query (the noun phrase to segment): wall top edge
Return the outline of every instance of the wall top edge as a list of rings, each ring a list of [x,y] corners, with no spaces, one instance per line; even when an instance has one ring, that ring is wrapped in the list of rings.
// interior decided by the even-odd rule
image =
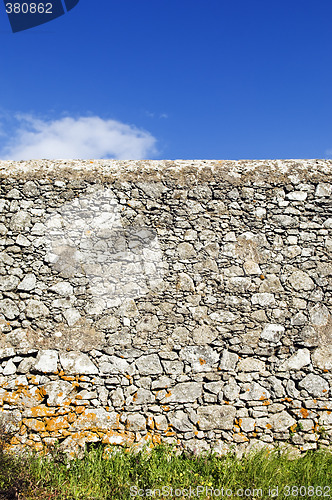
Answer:
[[[47,178],[51,180],[68,180],[77,179],[98,182],[125,182],[144,181],[149,182],[172,181],[179,185],[194,184],[198,182],[224,181],[235,185],[256,183],[261,184],[281,184],[290,183],[297,184],[301,182],[332,182],[332,160],[320,159],[290,159],[282,160],[276,159],[274,160],[240,160],[236,161],[226,160],[119,160],[40,160],[18,161],[0,161],[0,179],[10,178],[26,180],[30,179]]]

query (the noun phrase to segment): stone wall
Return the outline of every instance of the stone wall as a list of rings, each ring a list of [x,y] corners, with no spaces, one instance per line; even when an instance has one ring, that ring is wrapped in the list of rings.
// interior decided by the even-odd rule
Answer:
[[[9,449],[46,449],[57,441],[69,453],[79,453],[87,442],[141,446],[146,443],[175,442],[192,451],[213,450],[221,454],[235,445],[240,452],[257,445],[287,444],[301,451],[331,444],[332,416],[332,345],[331,296],[332,160],[244,161],[99,161],[62,161],[0,162],[1,191],[0,196],[0,406],[2,426],[15,432]]]

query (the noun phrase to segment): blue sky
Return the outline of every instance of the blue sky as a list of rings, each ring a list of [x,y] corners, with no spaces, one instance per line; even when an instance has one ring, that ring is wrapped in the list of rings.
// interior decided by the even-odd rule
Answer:
[[[80,0],[79,4],[63,16],[39,27],[12,34],[3,1],[0,5],[1,70],[0,82],[0,159],[62,158],[185,159],[332,158],[332,0],[309,1],[305,0],[269,1],[259,0]]]

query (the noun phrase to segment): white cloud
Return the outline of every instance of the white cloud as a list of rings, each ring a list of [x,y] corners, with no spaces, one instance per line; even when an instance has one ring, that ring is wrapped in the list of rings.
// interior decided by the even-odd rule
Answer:
[[[51,121],[42,120],[29,115],[21,115],[16,117],[18,124],[13,133],[10,140],[0,151],[0,159],[7,160],[52,159],[99,159],[103,158],[126,159],[136,159],[151,158],[156,152],[155,146],[156,140],[149,132],[138,129],[134,126],[125,124],[115,120],[106,120],[96,116],[75,118],[67,117]]]

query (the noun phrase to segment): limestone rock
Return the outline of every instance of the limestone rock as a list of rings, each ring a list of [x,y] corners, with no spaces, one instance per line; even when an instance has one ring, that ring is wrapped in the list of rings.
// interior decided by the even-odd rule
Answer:
[[[60,361],[62,366],[64,370],[67,374],[97,374],[98,370],[97,366],[92,363],[87,355],[76,351],[72,351],[70,352],[66,352],[60,353]]]
[[[311,396],[315,397],[319,397],[328,396],[329,386],[328,382],[323,378],[317,375],[311,373],[304,378],[299,382],[299,386],[307,391]]]
[[[151,354],[149,355],[145,355],[141,357],[136,360],[136,365],[139,372],[142,376],[148,375],[159,374],[163,372],[163,371],[159,358],[157,354]]]
[[[311,363],[310,352],[308,349],[299,349],[298,351],[291,356],[279,366],[276,367],[280,371],[299,370],[303,367]]]
[[[210,405],[208,406],[200,406],[197,410],[197,417],[198,421],[197,424],[200,430],[208,431],[213,429],[228,430],[232,429],[235,416],[236,412],[236,409],[230,405]]]
[[[38,371],[46,373],[53,373],[57,371],[58,353],[57,351],[53,350],[40,350],[37,356],[36,363],[34,367],[35,370]]]

